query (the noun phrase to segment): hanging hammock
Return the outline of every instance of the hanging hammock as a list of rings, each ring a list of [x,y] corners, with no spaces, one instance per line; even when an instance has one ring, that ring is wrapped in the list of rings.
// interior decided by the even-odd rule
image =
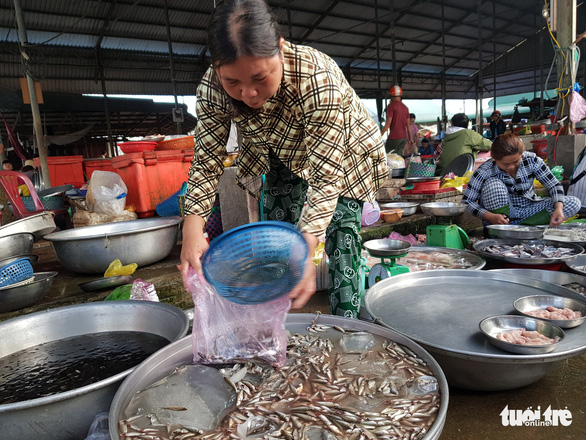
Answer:
[[[30,158],[29,156],[10,126],[6,119],[2,114],[2,119],[3,119],[8,136],[10,144],[13,148],[17,155],[24,161],[32,158],[32,155]]]

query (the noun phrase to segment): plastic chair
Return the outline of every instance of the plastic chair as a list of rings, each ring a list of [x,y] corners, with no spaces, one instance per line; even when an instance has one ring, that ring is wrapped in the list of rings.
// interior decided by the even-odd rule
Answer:
[[[0,184],[7,196],[12,206],[15,218],[19,219],[27,217],[47,211],[53,212],[57,216],[63,215],[66,228],[72,228],[73,226],[67,208],[53,210],[45,209],[31,180],[25,175],[21,173],[13,171],[0,171]],[[18,187],[24,183],[27,187],[35,207],[35,211],[30,211],[26,209],[20,195]]]

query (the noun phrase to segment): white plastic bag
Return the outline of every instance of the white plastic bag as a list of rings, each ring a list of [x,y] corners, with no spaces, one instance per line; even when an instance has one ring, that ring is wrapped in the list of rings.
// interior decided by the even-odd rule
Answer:
[[[96,170],[92,173],[86,197],[86,203],[90,212],[112,215],[120,215],[124,210],[126,202],[126,198],[127,188],[122,179],[119,175],[113,172]]]

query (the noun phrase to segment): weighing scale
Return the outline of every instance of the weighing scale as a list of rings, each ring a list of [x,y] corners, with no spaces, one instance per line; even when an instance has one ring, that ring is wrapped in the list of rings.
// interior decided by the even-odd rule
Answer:
[[[427,226],[426,231],[426,242],[427,246],[433,246],[460,249],[465,249],[469,242],[469,238],[464,230],[456,225],[452,224],[452,218],[461,214],[465,211],[466,205],[461,203],[441,202],[426,203],[421,205],[422,211],[426,214],[435,216],[437,224]]]
[[[409,267],[396,264],[396,259],[406,256],[410,249],[411,244],[402,240],[380,239],[376,240],[370,240],[363,245],[372,257],[380,258],[381,262],[376,264],[368,270],[364,269],[362,271],[364,291],[366,287],[365,284],[366,273],[368,273],[368,287],[371,287],[378,282],[389,277],[409,272]]]

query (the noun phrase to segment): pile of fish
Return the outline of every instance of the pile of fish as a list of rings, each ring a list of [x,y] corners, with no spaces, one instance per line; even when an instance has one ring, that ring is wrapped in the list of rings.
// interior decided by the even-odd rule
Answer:
[[[422,439],[434,422],[440,406],[439,384],[426,363],[409,349],[385,338],[366,332],[318,324],[315,319],[306,334],[293,334],[288,337],[287,363],[281,369],[251,362],[230,366],[220,370],[236,397],[227,414],[212,430],[161,423],[153,413],[134,415],[126,411],[124,420],[119,420],[119,432],[121,439],[133,438],[155,440],[193,440],[250,439],[255,438],[297,440]],[[164,410],[187,411],[185,407],[165,407]]]
[[[495,244],[486,246],[482,250],[485,252],[502,257],[526,259],[536,259],[543,258],[547,259],[564,258],[569,257],[578,253],[575,249],[545,244],[531,243],[522,243],[513,245],[505,244]]]
[[[412,251],[408,255],[397,260],[397,264],[403,265],[409,267],[410,272],[426,270],[453,269],[467,269],[473,266],[475,264],[456,251],[443,252],[439,251],[427,252]]]
[[[549,345],[558,342],[559,338],[557,336],[554,338],[550,338],[536,331],[529,331],[524,328],[520,328],[501,332],[497,335],[497,339],[510,343],[521,345]]]
[[[575,292],[584,296],[586,296],[586,287],[585,287],[578,283],[570,283],[568,284],[564,284],[563,287],[565,287],[574,291]],[[586,270],[583,266],[581,270]]]

